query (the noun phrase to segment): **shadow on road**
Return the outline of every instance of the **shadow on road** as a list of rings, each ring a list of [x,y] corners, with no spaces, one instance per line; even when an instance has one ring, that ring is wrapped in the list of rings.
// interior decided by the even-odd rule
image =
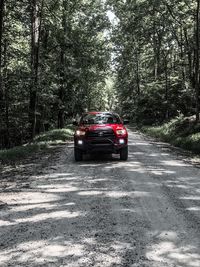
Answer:
[[[82,163],[75,163],[71,153],[63,153],[55,163],[47,167],[41,175],[32,175],[30,187],[15,193],[11,192],[1,195],[2,200],[9,199],[8,208],[0,211],[0,266],[28,266],[32,267],[47,266],[68,266],[73,267],[77,266],[114,267],[119,266],[132,267],[196,267],[200,266],[199,222],[200,210],[200,171],[181,161],[177,160],[165,150],[142,140],[140,136],[134,135],[130,143],[130,156],[127,162],[120,161],[117,156],[109,156],[97,155],[93,157],[86,157]]]

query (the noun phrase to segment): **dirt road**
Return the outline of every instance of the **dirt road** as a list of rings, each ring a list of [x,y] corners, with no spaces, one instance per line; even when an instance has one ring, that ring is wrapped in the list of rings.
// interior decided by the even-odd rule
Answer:
[[[74,163],[72,145],[65,147],[53,162],[49,162],[39,173],[37,169],[29,178],[30,183],[15,191],[0,192],[0,200],[8,205],[0,209],[0,267],[10,266],[37,267],[55,266],[77,267],[81,266],[90,267],[185,267],[200,267],[200,170],[179,158],[166,147],[157,143],[146,140],[139,133],[130,131],[130,159],[126,162],[121,162],[117,156],[110,157],[87,158],[81,163]]]

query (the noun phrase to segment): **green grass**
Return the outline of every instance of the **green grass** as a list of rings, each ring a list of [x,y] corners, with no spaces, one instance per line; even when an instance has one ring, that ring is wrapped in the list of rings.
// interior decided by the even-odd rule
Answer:
[[[0,161],[5,162],[13,161],[24,158],[32,154],[48,148],[48,144],[46,143],[42,143],[38,144],[29,144],[25,146],[21,146],[15,147],[11,149],[5,150],[0,150]]]
[[[166,142],[171,143],[171,144],[184,149],[192,151],[199,154],[200,152],[200,124],[195,122],[194,117],[186,118],[185,118],[181,116],[171,120],[171,121],[160,126],[150,127],[142,127],[141,130],[145,133],[153,137]]]
[[[60,142],[64,142],[72,139],[74,130],[75,129],[71,126],[67,127],[69,128],[58,130],[60,129],[56,129],[45,133],[37,136],[34,140],[34,142]]]
[[[69,126],[65,129],[58,130],[60,129],[58,129],[49,131],[43,134],[36,136],[32,143],[21,146],[15,147],[11,149],[5,150],[0,150],[0,162],[4,163],[18,160],[23,159],[33,154],[38,152],[47,150],[49,148],[53,145],[61,144],[61,143],[72,140],[73,136],[74,127],[73,126]]]

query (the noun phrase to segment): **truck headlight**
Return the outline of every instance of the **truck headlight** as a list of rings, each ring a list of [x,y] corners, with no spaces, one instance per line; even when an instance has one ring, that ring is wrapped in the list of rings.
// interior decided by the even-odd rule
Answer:
[[[83,140],[78,140],[78,145],[83,145]]]
[[[126,130],[125,129],[121,129],[116,131],[117,135],[125,135],[126,134]]]
[[[74,133],[78,136],[85,136],[86,132],[81,130],[78,130]]]

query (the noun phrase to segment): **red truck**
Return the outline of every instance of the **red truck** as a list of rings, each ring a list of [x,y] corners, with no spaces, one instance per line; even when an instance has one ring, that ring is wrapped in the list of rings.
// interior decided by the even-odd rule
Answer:
[[[120,159],[124,161],[128,159],[128,133],[126,128],[124,125],[128,123],[128,120],[122,120],[117,113],[110,112],[89,112],[82,115],[79,123],[75,122],[73,123],[78,127],[75,131],[74,138],[74,153],[75,161],[82,161],[83,157],[83,154],[89,154],[96,153],[100,152],[110,154],[120,154]]]

